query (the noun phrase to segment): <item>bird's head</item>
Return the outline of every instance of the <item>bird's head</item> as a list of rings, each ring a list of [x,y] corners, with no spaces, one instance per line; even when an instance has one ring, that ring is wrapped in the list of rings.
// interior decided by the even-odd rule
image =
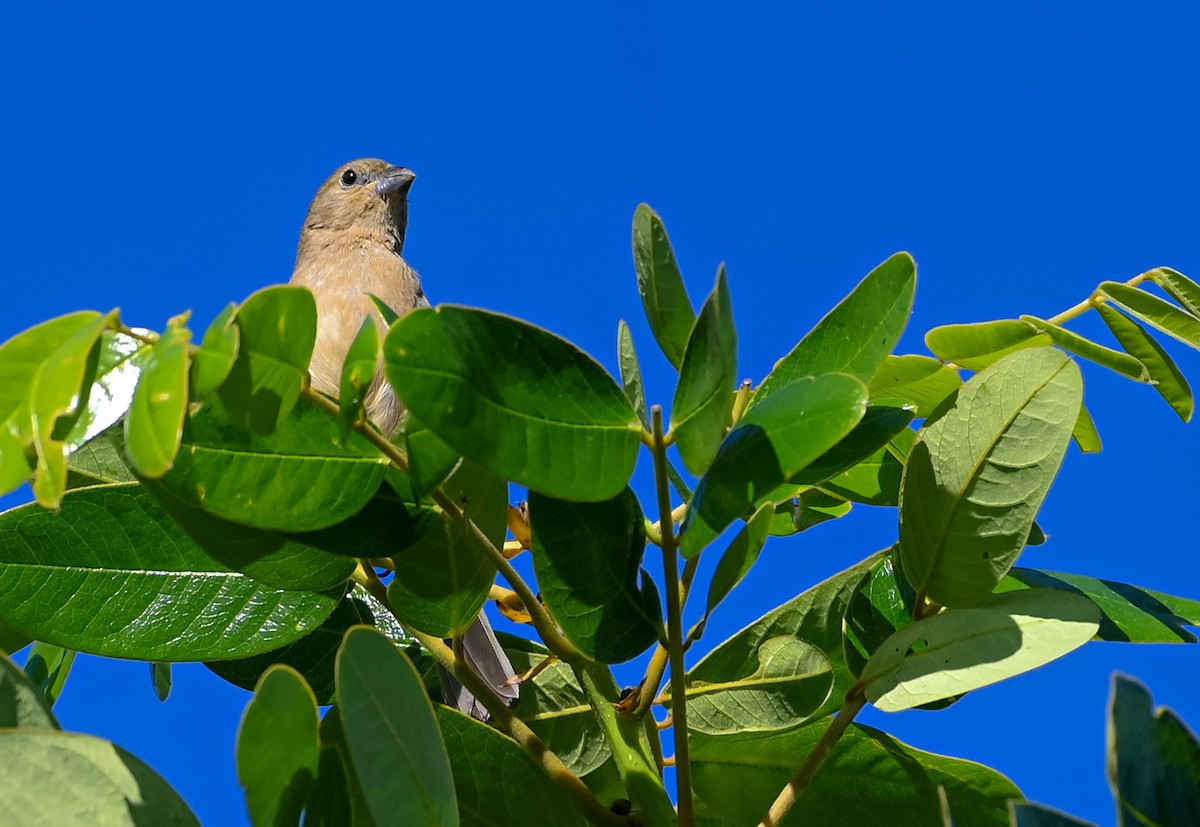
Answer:
[[[400,253],[403,245],[407,222],[407,194],[416,176],[411,170],[377,159],[358,159],[342,166],[321,186],[311,204],[305,223],[305,230],[318,232],[326,230],[341,233],[349,232],[368,237],[379,237],[392,245],[396,253]]]

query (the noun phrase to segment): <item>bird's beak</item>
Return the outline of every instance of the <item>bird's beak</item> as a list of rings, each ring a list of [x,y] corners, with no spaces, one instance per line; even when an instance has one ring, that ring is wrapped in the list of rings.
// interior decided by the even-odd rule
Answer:
[[[405,195],[415,180],[415,173],[409,169],[402,167],[392,167],[383,175],[379,179],[376,184],[376,191],[380,196],[387,197],[393,195]]]

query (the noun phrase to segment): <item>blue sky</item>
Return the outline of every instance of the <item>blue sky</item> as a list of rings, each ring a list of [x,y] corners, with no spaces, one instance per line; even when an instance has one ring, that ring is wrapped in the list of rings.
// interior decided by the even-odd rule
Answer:
[[[865,273],[895,250],[910,250],[920,266],[916,308],[900,351],[923,353],[922,333],[936,324],[1058,312],[1083,299],[1101,279],[1123,280],[1161,264],[1200,278],[1196,136],[1200,110],[1200,61],[1195,52],[1196,11],[1111,4],[777,4],[396,4],[340,3],[332,10],[285,3],[107,7],[10,3],[0,14],[0,96],[7,125],[0,137],[9,172],[0,186],[1,338],[69,309],[121,307],[127,322],[156,328],[186,308],[202,327],[228,302],[290,275],[301,220],[315,188],[343,161],[377,155],[416,170],[406,256],[422,272],[429,297],[510,312],[565,335],[615,369],[616,321],[628,319],[643,356],[651,399],[669,403],[672,378],[643,321],[630,252],[630,223],[636,203],[647,201],[663,214],[697,306],[725,261],[741,335],[740,373],[758,380]],[[1198,424],[1183,425],[1153,391],[1089,365],[1087,396],[1107,449],[1096,457],[1071,452],[1040,519],[1053,539],[1024,562],[1200,597],[1194,519]],[[1194,691],[1200,648],[1094,644],[1043,670],[976,693],[944,713],[866,714],[863,719],[925,749],[984,761],[1009,775],[1029,796],[1108,826],[1115,819],[1104,775],[1104,706],[1113,669],[1133,674],[1194,725],[1200,725],[1200,699]],[[237,825],[246,820],[233,767],[234,735],[247,696],[197,666],[177,668],[174,694],[165,705],[154,700],[144,665],[84,659],[78,662],[57,710],[66,727],[111,737],[166,775],[208,825]],[[895,513],[863,508],[847,519],[768,546],[761,565],[709,625],[709,645],[819,580],[895,539]],[[1198,355],[1169,345],[1187,375],[1200,382]]]

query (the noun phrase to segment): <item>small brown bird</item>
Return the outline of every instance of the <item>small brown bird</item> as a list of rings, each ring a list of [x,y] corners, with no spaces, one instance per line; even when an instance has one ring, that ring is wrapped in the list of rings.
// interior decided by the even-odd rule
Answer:
[[[365,318],[373,315],[382,332],[387,327],[368,295],[372,293],[400,315],[429,304],[416,271],[402,258],[408,215],[407,196],[416,174],[378,159],[359,159],[342,166],[320,187],[310,206],[301,234],[292,283],[310,288],[316,298],[318,322],[316,342],[310,366],[312,386],[336,398],[346,355]],[[516,688],[508,683],[514,676],[512,666],[497,641],[484,614],[464,633],[464,649],[468,663],[510,704],[517,696]],[[393,434],[404,408],[379,369],[364,403],[368,414],[385,435]],[[487,710],[448,673],[440,671],[447,702],[480,719],[487,720]]]

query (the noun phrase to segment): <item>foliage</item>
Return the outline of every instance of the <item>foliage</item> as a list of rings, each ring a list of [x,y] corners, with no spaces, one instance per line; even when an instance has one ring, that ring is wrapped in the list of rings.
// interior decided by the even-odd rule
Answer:
[[[914,304],[917,264],[904,252],[883,261],[757,384],[737,381],[737,333],[726,271],[695,312],[661,219],[644,204],[634,215],[634,262],[650,330],[678,377],[669,417],[648,402],[629,326],[618,326],[620,382],[571,342],[517,319],[460,305],[421,309],[357,335],[342,377],[340,402],[320,395],[306,381],[317,321],[312,295],[298,287],[270,287],[227,309],[197,338],[180,315],[160,334],[125,326],[118,313],[76,312],[33,327],[0,346],[0,494],[30,482],[36,501],[0,514],[0,647],[11,653],[36,640],[23,670],[0,657],[0,752],[11,769],[0,782],[0,821],[64,825],[85,811],[110,824],[195,824],[187,805],[145,765],[104,740],[60,731],[52,711],[76,652],[149,661],[157,694],[168,696],[171,662],[203,661],[227,681],[253,690],[237,746],[237,769],[255,825],[528,824],[532,812],[555,824],[641,825],[855,823],[887,811],[891,824],[1077,824],[1030,801],[1003,775],[967,760],[925,753],[852,721],[867,702],[883,710],[937,708],[1098,640],[1194,643],[1200,603],[1086,575],[1016,567],[1025,549],[1045,540],[1035,520],[1073,440],[1084,451],[1101,447],[1084,399],[1080,359],[1153,387],[1185,422],[1194,409],[1189,383],[1147,326],[1200,349],[1200,286],[1166,267],[1099,288],[1064,314],[939,327],[924,339],[934,356],[894,353]],[[852,504],[898,509],[896,544],[803,591],[688,665],[684,658],[772,537],[791,535],[852,513]],[[1200,745],[1171,713],[1152,714],[1148,692],[1121,678],[1113,691],[1109,767],[1123,824],[1181,824],[1200,807]],[[523,679],[511,709],[466,663],[458,640],[490,597],[541,641],[500,636]],[[362,394],[379,362],[408,411],[401,434],[383,435],[363,415]],[[441,705],[433,664],[452,672],[491,712],[490,726]],[[713,565],[702,621],[685,631],[681,614],[700,566]],[[1115,347],[1088,340],[1064,325],[1095,309],[1113,334]],[[676,787],[668,793],[654,706],[668,708]],[[642,658],[646,679],[622,694],[608,665]],[[642,500],[630,485],[643,448],[655,469],[652,495]],[[664,580],[657,583],[642,566],[646,552],[662,553]],[[519,575],[509,559],[531,552],[536,583]],[[529,489],[527,508],[509,506],[509,482]]]

